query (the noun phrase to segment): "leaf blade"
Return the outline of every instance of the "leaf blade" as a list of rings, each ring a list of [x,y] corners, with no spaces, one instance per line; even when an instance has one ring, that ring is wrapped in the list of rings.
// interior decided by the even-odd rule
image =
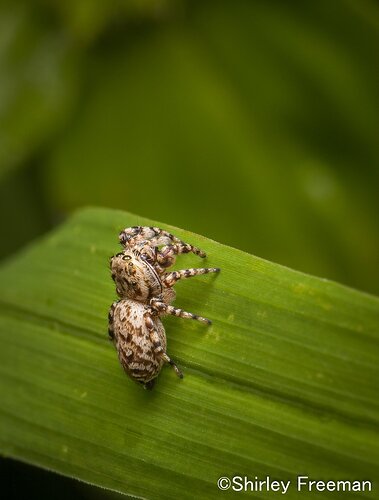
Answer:
[[[207,264],[221,266],[222,272],[217,278],[206,276],[177,285],[177,305],[214,319],[211,329],[175,318],[165,320],[170,355],[179,362],[186,376],[182,383],[168,370],[163,370],[154,393],[146,393],[129,381],[121,371],[112,347],[106,341],[107,308],[115,297],[106,259],[117,250],[117,232],[125,226],[153,222],[122,212],[91,208],[78,213],[56,232],[19,255],[0,270],[1,332],[3,343],[0,385],[2,398],[0,444],[1,452],[116,491],[152,498],[192,497],[216,497],[218,476],[231,474],[270,475],[291,480],[299,473],[338,478],[373,475],[379,462],[376,426],[379,412],[376,391],[378,348],[376,323],[379,315],[378,299],[342,286],[292,271],[179,229],[174,233],[208,251]],[[198,259],[185,256],[179,266],[196,265]]]

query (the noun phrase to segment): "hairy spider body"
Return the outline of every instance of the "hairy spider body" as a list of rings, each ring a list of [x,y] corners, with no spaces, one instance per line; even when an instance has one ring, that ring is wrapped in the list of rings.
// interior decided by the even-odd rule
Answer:
[[[203,274],[219,272],[220,268],[195,268],[169,272],[165,270],[174,264],[177,255],[191,252],[203,258],[207,255],[198,248],[184,242],[168,232],[156,227],[135,226],[120,232],[119,241],[125,249],[111,258],[110,267],[120,300],[112,304],[109,314],[109,334],[116,347],[121,364],[129,376],[147,388],[151,388],[164,363],[168,363],[173,366],[178,376],[182,377],[182,373],[166,353],[166,337],[164,328],[160,320],[161,316],[168,315],[197,320],[208,324],[212,323],[208,319],[182,310],[171,305],[176,295],[173,287],[178,280]]]
[[[166,348],[166,337],[164,328],[160,319],[151,315],[144,304],[140,302],[128,299],[122,299],[113,304],[110,311],[109,334],[115,345],[121,365],[129,376],[136,381],[144,385],[148,388],[152,387],[153,381],[159,373],[163,365],[166,361],[162,355]],[[152,337],[156,337],[154,341]]]
[[[162,294],[163,288],[160,277],[152,264],[147,261],[145,254],[143,255],[136,249],[129,249],[115,255],[111,260],[112,279],[115,281],[117,294],[123,298],[128,298],[139,301],[144,302],[148,301],[152,297]]]

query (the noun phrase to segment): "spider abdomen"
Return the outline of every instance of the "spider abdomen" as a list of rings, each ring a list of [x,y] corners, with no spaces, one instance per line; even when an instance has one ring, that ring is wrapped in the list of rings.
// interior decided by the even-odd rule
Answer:
[[[155,378],[159,373],[165,361],[161,356],[161,350],[166,351],[166,337],[163,325],[159,317],[149,318],[149,321],[153,321],[155,329],[158,334],[161,349],[157,351],[157,347],[151,339],[150,331],[146,324],[146,319],[147,309],[144,303],[129,299],[122,299],[115,304],[113,311],[112,328],[113,338],[120,362],[124,369],[131,378],[138,382],[145,384]]]

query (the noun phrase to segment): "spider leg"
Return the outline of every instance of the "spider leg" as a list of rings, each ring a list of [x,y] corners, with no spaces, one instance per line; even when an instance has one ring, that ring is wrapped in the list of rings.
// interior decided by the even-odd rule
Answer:
[[[198,248],[184,242],[170,233],[157,227],[139,226],[136,226],[124,229],[119,235],[120,242],[124,247],[129,246],[141,246],[146,245],[153,246],[170,245],[174,244],[188,248],[187,252],[178,252],[181,253],[185,253],[192,252],[204,258],[207,254]]]
[[[154,298],[150,301],[151,308],[156,311],[159,316],[167,315],[171,315],[187,319],[191,319],[199,321],[210,325],[212,322],[208,319],[172,306],[158,299]]]
[[[114,312],[115,308],[118,303],[118,301],[117,301],[113,303],[112,302],[108,315],[108,331],[109,339],[112,340],[114,339],[114,328],[113,324]]]
[[[167,268],[171,266],[175,263],[176,256],[180,254],[193,253],[203,258],[207,255],[204,252],[198,248],[186,243],[182,242],[183,243],[177,243],[165,246],[157,253],[157,263],[163,268]]]
[[[186,278],[192,277],[209,273],[216,273],[220,272],[220,268],[192,268],[183,270],[175,271],[168,273],[162,278],[162,282],[165,286],[170,287],[174,286],[177,281],[181,279]]]
[[[156,328],[150,312],[149,311],[145,313],[145,324],[149,332],[150,338],[153,345],[155,354],[173,367],[176,373],[179,378],[183,378],[183,375],[181,371],[171,358],[167,354],[164,350],[161,343],[158,332]]]
[[[135,227],[126,228],[120,232],[119,237],[120,243],[124,246],[128,245],[132,246],[139,243],[153,240],[155,243],[158,239],[161,245],[173,243],[179,243],[182,241],[170,233],[157,227],[150,226],[133,226]]]
[[[156,380],[156,378],[153,379],[145,383],[141,382],[139,382],[143,385],[144,389],[148,390],[152,390],[155,384]]]

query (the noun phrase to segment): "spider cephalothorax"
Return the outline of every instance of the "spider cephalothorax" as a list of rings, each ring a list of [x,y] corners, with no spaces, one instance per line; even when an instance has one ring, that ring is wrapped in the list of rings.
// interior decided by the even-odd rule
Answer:
[[[134,226],[121,232],[119,238],[124,250],[111,258],[110,267],[120,300],[112,304],[109,314],[109,335],[114,342],[122,365],[131,378],[141,383],[147,388],[152,388],[152,381],[156,378],[165,362],[170,363],[175,369],[178,375],[182,377],[181,372],[166,353],[166,336],[160,317],[166,315],[172,315],[196,320],[211,324],[210,320],[171,306],[172,302],[175,298],[175,292],[172,288],[178,280],[202,274],[218,272],[220,268],[196,268],[167,272],[166,269],[175,263],[177,255],[191,252],[203,258],[207,255],[198,248],[186,243],[169,233],[157,227]]]
[[[141,255],[137,250],[129,249],[115,255],[111,260],[110,265],[113,279],[116,285],[116,292],[122,298],[127,298],[145,302],[149,299],[162,293],[162,285],[161,280],[157,272],[151,263],[149,263],[145,255]]]

